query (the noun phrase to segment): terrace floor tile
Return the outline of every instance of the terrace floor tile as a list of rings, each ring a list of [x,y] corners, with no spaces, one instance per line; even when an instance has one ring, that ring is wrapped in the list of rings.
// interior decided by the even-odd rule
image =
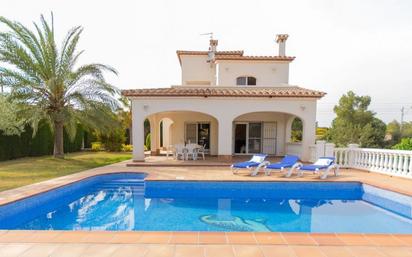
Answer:
[[[202,244],[226,244],[227,242],[227,238],[225,233],[217,232],[199,232],[199,243]]]
[[[204,257],[204,251],[205,251],[203,246],[191,245],[177,245],[175,249],[175,253],[174,257]]]
[[[204,245],[205,253],[204,251],[205,257],[217,257],[221,256],[228,257],[234,257],[234,253],[233,248],[231,245],[206,245],[205,247]]]
[[[295,255],[292,249],[292,248],[287,245],[269,245],[271,246],[265,245],[267,246],[261,246],[261,249],[265,257],[295,257]]]
[[[172,234],[171,232],[142,232],[141,236],[139,240],[139,243],[156,244],[165,244],[169,243],[171,238]]]
[[[291,246],[292,249],[297,257],[325,257],[325,254],[321,251],[319,247],[315,246]]]
[[[293,245],[317,245],[316,241],[309,236],[309,234],[305,233],[282,233],[282,235],[288,244]]]
[[[170,242],[172,244],[198,244],[199,242],[199,233],[195,232],[173,232],[172,235]]]
[[[271,244],[286,244],[286,242],[281,233],[271,232],[258,232],[260,233],[255,233],[255,237],[259,245],[260,244],[264,245]]]
[[[260,247],[252,245],[235,245],[234,247],[233,245],[234,252],[236,257],[264,257],[262,250],[261,251]]]
[[[311,233],[310,236],[311,237],[316,241],[318,245],[345,245],[343,241],[338,238],[335,234],[331,234],[325,233],[326,234],[320,233]]]
[[[254,233],[246,232],[227,232],[226,234],[228,241],[228,243],[233,244],[257,244],[256,240],[254,236]]]

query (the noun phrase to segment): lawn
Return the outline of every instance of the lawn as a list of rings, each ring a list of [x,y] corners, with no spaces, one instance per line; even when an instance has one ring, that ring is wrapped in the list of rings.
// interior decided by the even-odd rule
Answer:
[[[80,153],[75,153],[67,154],[64,159],[56,159],[50,156],[34,157],[23,158],[9,161],[0,162],[0,191],[2,191],[13,188],[46,180],[53,178],[70,174],[89,169],[131,159],[131,153],[88,152],[82,152]]]

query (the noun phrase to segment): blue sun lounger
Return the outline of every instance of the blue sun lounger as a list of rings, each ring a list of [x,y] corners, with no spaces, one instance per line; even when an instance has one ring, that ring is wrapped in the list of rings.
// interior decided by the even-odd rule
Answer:
[[[298,172],[298,176],[302,176],[304,171],[311,171],[314,173],[318,173],[319,171],[323,171],[323,174],[319,177],[322,179],[326,179],[330,171],[333,169],[334,171],[335,176],[338,176],[339,168],[339,167],[335,162],[335,158],[333,157],[320,157],[315,163],[307,165],[300,164],[297,168]]]
[[[286,168],[290,168],[290,172],[291,171],[298,166],[298,163],[299,157],[294,155],[287,155],[279,162],[275,163],[271,163],[267,161],[261,164],[263,165],[260,165],[264,167],[265,175],[269,176],[271,171],[274,170],[278,170],[282,171]],[[251,173],[252,176],[256,176],[260,169],[256,169],[255,171]]]
[[[237,173],[239,169],[248,169],[256,167],[256,168],[263,163],[265,159],[268,156],[265,154],[255,154],[249,161],[243,162],[235,163],[231,165],[232,172],[235,174]]]

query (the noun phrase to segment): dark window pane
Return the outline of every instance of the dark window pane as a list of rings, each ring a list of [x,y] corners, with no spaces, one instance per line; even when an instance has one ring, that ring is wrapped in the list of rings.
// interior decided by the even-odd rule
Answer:
[[[249,138],[260,138],[261,136],[261,123],[249,123]]]
[[[256,85],[256,78],[254,77],[247,77],[247,85]]]
[[[238,77],[237,80],[237,85],[246,85],[247,80],[246,77]]]

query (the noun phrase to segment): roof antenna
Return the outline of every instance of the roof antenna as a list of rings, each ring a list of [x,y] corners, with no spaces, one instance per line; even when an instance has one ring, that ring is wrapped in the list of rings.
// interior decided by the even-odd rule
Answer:
[[[210,36],[210,39],[213,40],[213,32],[208,32],[210,33],[205,33],[199,34],[202,36]]]

